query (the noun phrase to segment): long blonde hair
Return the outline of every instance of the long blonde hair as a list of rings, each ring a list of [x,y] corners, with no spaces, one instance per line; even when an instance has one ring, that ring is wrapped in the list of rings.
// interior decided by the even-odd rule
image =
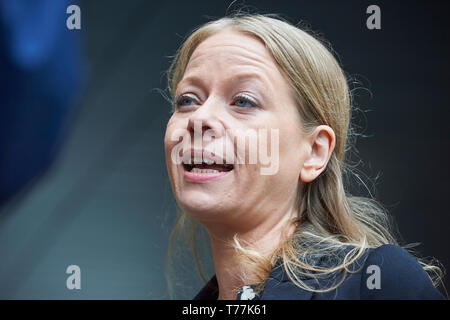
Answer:
[[[199,44],[208,37],[228,28],[254,36],[262,41],[288,79],[296,100],[306,133],[322,123],[329,126],[334,130],[336,137],[336,145],[326,168],[314,181],[305,184],[297,196],[299,211],[299,215],[294,222],[296,228],[294,234],[280,244],[271,256],[267,257],[243,247],[236,235],[234,243],[236,251],[242,262],[252,264],[257,273],[257,290],[261,291],[270,272],[277,260],[282,259],[285,270],[291,281],[301,288],[312,291],[323,292],[332,290],[342,283],[349,266],[363,255],[366,249],[375,248],[384,244],[398,244],[392,230],[392,224],[385,208],[372,198],[348,195],[344,187],[344,176],[350,174],[360,177],[345,159],[346,152],[351,148],[355,133],[350,123],[352,116],[352,98],[346,76],[325,42],[276,15],[268,14],[252,14],[239,12],[207,23],[194,30],[178,50],[168,71],[168,88],[173,98],[177,87],[183,76],[191,55]],[[206,282],[199,260],[196,237],[198,224],[179,209],[175,225],[171,235],[168,253],[169,260],[177,236],[180,230],[187,227],[189,240],[201,277]],[[312,277],[332,273],[337,271],[345,271],[341,281],[330,287],[317,289],[309,287],[303,282],[303,276]],[[335,265],[321,268],[311,263],[311,256],[337,256],[341,249],[351,247],[344,257],[340,257]],[[435,284],[442,283],[443,272],[437,261],[427,263],[418,259]],[[408,246],[403,247],[412,252]]]

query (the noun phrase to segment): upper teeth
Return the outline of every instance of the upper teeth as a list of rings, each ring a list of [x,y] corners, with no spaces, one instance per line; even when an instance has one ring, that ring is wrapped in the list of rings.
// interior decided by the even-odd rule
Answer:
[[[214,160],[206,158],[202,159],[201,158],[199,159],[193,159],[195,158],[191,159],[190,163],[188,164],[200,164],[204,163],[208,165],[214,164],[215,162]]]
[[[217,173],[220,171],[213,169],[202,169],[194,167],[191,170],[191,172],[202,173]]]

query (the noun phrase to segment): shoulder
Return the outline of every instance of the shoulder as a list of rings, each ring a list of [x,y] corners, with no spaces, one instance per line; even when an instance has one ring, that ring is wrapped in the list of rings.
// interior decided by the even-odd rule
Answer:
[[[365,261],[361,276],[360,291],[361,299],[444,299],[443,295],[436,289],[428,275],[418,261],[409,252],[397,245],[386,244],[374,249],[369,252]]]

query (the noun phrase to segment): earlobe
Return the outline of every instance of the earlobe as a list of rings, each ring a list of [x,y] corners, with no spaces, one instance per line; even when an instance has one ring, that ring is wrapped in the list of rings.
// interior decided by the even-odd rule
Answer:
[[[306,162],[301,170],[300,175],[299,177],[301,181],[306,183],[310,182],[314,180],[316,176],[314,174],[315,170],[314,169],[311,165],[307,165]]]

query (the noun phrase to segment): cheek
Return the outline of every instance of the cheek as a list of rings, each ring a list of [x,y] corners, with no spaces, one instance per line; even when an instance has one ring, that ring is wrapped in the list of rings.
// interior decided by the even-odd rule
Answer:
[[[284,127],[286,128],[280,130],[279,145],[279,153],[280,171],[284,176],[289,177],[293,180],[298,180],[303,161],[304,145],[302,142],[303,137],[302,136],[300,130]]]
[[[170,180],[173,184],[173,180],[177,167],[176,163],[172,160],[172,153],[175,147],[179,144],[179,140],[177,138],[174,134],[179,127],[174,121],[170,120],[167,125],[164,140],[164,146],[166,161],[167,168]]]
[[[166,136],[164,140],[164,145],[165,153],[167,168],[169,170],[169,174],[170,174],[172,162],[171,157],[171,153],[173,148],[175,144],[176,143],[168,138],[171,136],[166,133]]]
[[[285,203],[294,197],[298,190],[298,186],[300,179],[301,157],[299,156],[301,152],[298,145],[280,138],[279,161],[279,168],[275,175],[261,176],[264,182],[266,190],[270,190],[270,194],[265,195],[271,198],[271,200],[277,203]]]
[[[183,127],[184,122],[176,118],[172,117],[167,124],[166,129],[164,140],[164,145],[166,157],[166,161],[170,160],[171,153],[173,148],[183,139],[186,133],[185,126]]]

